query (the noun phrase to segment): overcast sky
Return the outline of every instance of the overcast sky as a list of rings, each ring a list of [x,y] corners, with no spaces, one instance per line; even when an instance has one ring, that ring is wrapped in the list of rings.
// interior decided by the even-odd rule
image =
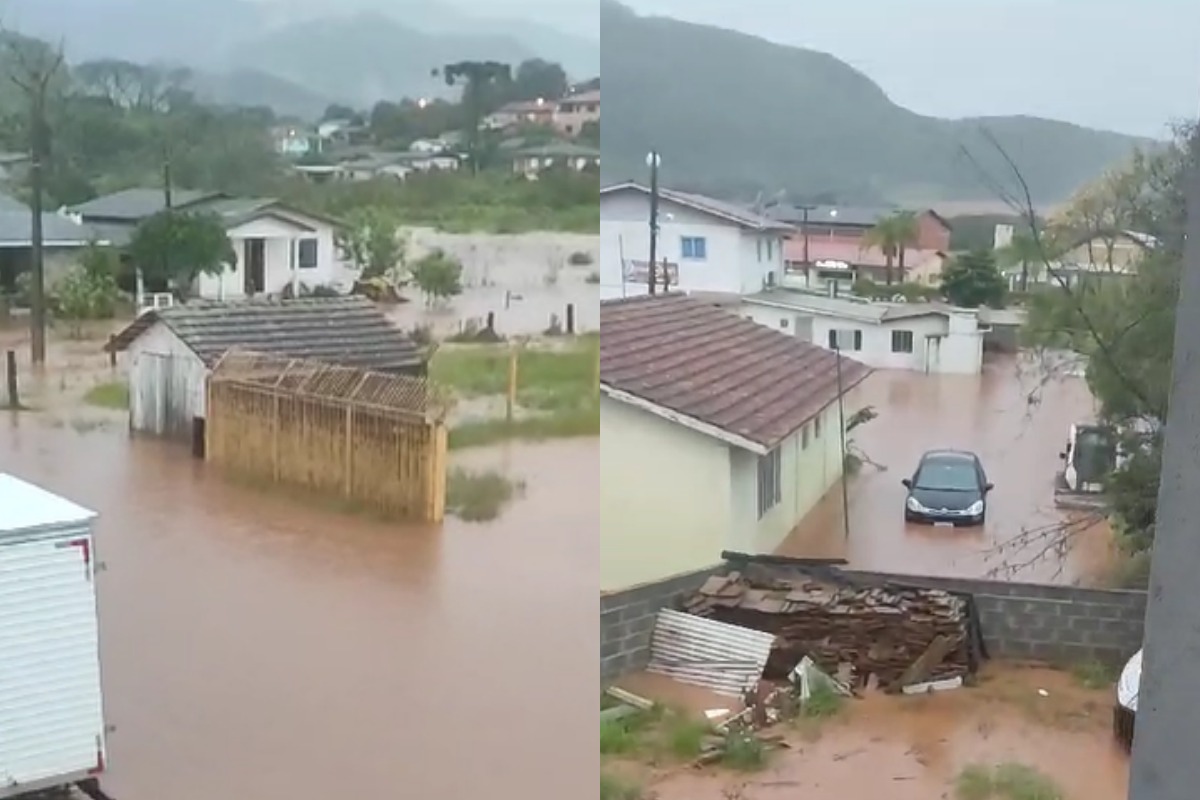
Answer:
[[[636,11],[736,29],[776,41],[829,52],[870,76],[898,103],[920,113],[949,117],[1000,114],[1031,114],[1139,135],[1162,136],[1167,120],[1200,115],[1200,0],[826,0],[822,2],[787,0],[625,0]]]

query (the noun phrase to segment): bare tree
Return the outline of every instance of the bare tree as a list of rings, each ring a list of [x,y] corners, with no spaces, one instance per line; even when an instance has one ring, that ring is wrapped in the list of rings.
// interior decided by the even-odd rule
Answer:
[[[34,364],[44,364],[46,357],[46,309],[43,240],[44,170],[49,150],[50,129],[47,112],[48,97],[54,80],[59,76],[64,64],[63,47],[50,48],[41,43],[1,30],[10,57],[9,78],[20,90],[28,103],[30,148],[31,220],[31,357]]]

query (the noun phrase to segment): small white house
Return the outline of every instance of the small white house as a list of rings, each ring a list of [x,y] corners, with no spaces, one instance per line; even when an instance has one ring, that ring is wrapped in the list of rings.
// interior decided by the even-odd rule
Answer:
[[[105,346],[107,350],[124,353],[128,368],[131,431],[160,436],[191,439],[194,453],[202,457],[207,384],[211,369],[224,353],[234,348],[300,359],[306,359],[394,374],[424,375],[426,355],[369,300],[358,296],[288,300],[249,300],[227,303],[192,303],[144,312]]]
[[[601,302],[601,324],[604,340],[601,358],[601,590],[613,591],[716,565],[725,549],[754,553],[773,552],[843,474],[844,455],[840,433],[843,415],[854,411],[838,401],[869,375],[868,367],[849,358],[841,358],[841,395],[838,390],[838,356],[762,326],[694,297],[674,293]]]
[[[979,374],[982,369],[984,336],[989,329],[980,325],[978,311],[934,303],[886,303],[822,295],[784,289],[777,289],[741,298],[741,314],[760,324],[829,349],[839,348],[842,353],[875,368],[906,369],[933,374]]]
[[[348,292],[355,276],[343,261],[336,245],[337,223],[333,220],[297,210],[272,198],[241,198],[213,192],[177,191],[173,195],[171,208],[180,213],[213,214],[223,222],[234,251],[234,262],[219,275],[200,274],[194,288],[195,295],[201,299],[220,300],[279,294],[294,282],[308,287],[327,286]],[[72,218],[95,229],[115,245],[125,245],[141,222],[164,210],[166,203],[164,192],[150,189],[131,189],[97,198],[63,211]]]
[[[107,755],[96,589],[95,539],[92,526],[96,513],[9,474],[0,474],[0,741],[0,798],[34,797],[58,792],[83,783],[95,787],[106,767]]]
[[[683,291],[743,295],[752,294],[778,284],[784,272],[783,237],[793,228],[733,204],[698,195],[660,189],[656,263],[666,259],[670,285]],[[601,243],[600,287],[602,299],[629,297],[649,293],[650,189],[632,182],[602,188],[600,213]]]

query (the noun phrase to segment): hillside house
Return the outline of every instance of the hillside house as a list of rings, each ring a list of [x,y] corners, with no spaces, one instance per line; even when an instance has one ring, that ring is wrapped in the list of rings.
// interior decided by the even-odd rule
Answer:
[[[601,302],[601,591],[613,591],[718,564],[725,549],[753,553],[772,552],[841,476],[844,460],[837,374],[839,357],[800,339],[763,327],[694,297],[675,293]],[[871,370],[853,359],[841,358],[842,396],[863,381]]]
[[[1142,232],[1121,230],[1103,234],[1089,234],[1078,237],[1073,245],[1047,265],[1041,261],[1028,265],[1028,279],[1031,284],[1057,283],[1060,278],[1072,287],[1085,280],[1117,279],[1137,274],[1138,264],[1159,244],[1154,237]],[[1012,224],[998,224],[994,231],[994,248],[999,251],[1010,246],[1016,233]],[[1019,290],[1023,269],[1020,264],[1007,264],[1002,270],[1012,290]]]
[[[560,99],[554,111],[553,120],[554,127],[561,133],[567,136],[577,136],[582,131],[584,126],[590,123],[598,123],[600,119],[600,89],[596,89],[577,93]]]
[[[599,169],[601,153],[598,149],[568,142],[552,142],[546,144],[512,149],[509,154],[512,164],[513,172],[530,179],[536,179],[541,172],[553,168],[564,168],[580,172]]]
[[[503,130],[523,125],[542,125],[549,126],[553,123],[557,104],[553,101],[539,98],[535,100],[509,102],[485,118],[482,123],[485,128],[493,130]]]
[[[865,279],[884,285],[887,281],[888,259],[878,247],[866,246],[860,241],[838,240],[823,238],[807,242],[793,234],[784,243],[784,257],[786,273],[781,285],[830,293],[846,294],[856,280]],[[894,283],[917,283],[929,286],[939,285],[943,268],[948,259],[948,254],[940,250],[913,249],[906,250],[902,270],[898,258],[892,258],[892,279]]]
[[[294,282],[310,287],[327,286],[348,291],[355,275],[344,264],[336,246],[337,223],[333,220],[297,210],[272,198],[240,198],[214,192],[175,191],[171,207],[178,212],[213,214],[223,221],[235,253],[235,262],[219,275],[200,275],[191,292],[200,299],[219,300],[279,294]],[[131,189],[101,197],[64,210],[67,215],[96,231],[114,244],[125,245],[142,221],[164,210],[166,202],[162,191],[150,189]]]
[[[660,195],[656,260],[661,264],[665,258],[671,287],[687,292],[704,292],[737,295],[752,294],[777,284],[783,272],[783,239],[793,228],[733,204],[695,194],[662,189]],[[629,181],[601,188],[600,215],[601,241],[600,287],[602,300],[648,293],[649,275],[649,188]]]
[[[231,348],[394,374],[425,375],[425,354],[372,303],[361,296],[335,298],[307,298],[296,300],[247,300],[229,303],[198,302],[151,310],[140,315],[104,348],[122,354],[128,366],[131,430],[138,433],[191,439],[198,455],[203,441],[207,377],[216,361]]]
[[[988,330],[986,325],[981,325],[978,312],[937,303],[882,303],[777,288],[741,298],[741,314],[767,327],[828,349],[839,349],[846,355],[874,368],[904,369],[933,374],[979,374],[982,370],[984,337]]]

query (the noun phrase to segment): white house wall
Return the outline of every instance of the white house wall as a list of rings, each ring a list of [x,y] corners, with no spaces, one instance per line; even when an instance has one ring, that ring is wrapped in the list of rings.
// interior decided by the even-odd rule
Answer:
[[[601,397],[601,591],[611,591],[718,564],[721,553],[728,546],[731,515],[729,449],[724,443],[620,402]]]
[[[659,229],[656,257],[679,265],[679,290],[743,295],[761,291],[767,283],[767,274],[772,271],[777,278],[783,274],[782,239],[778,234],[751,231],[736,224],[667,200],[661,200],[659,208]],[[645,294],[649,288],[642,283],[630,284],[622,280],[622,260],[649,261],[649,197],[641,192],[630,190],[601,195],[601,253],[600,286],[602,299]],[[682,259],[681,245],[683,237],[703,237],[706,241],[706,258],[703,262]]]
[[[227,230],[236,258],[233,268],[216,276],[200,275],[197,286],[199,296],[206,299],[233,299],[245,297],[244,261],[246,240],[260,238],[265,240],[265,294],[279,294],[292,282],[292,239],[317,238],[317,268],[300,270],[299,281],[307,286],[332,285],[347,291],[353,280],[353,272],[345,267],[336,246],[335,232],[332,226],[324,222],[302,217],[297,217],[315,230],[309,231],[274,217],[263,217]]]
[[[190,434],[193,419],[205,416],[207,369],[199,357],[162,322],[157,322],[131,343],[125,355],[129,368],[130,406],[130,426],[133,431],[155,435],[184,437]]]
[[[827,349],[831,330],[862,331],[862,349],[858,351],[844,350],[843,354],[875,368],[888,369],[903,369],[942,374],[978,374],[982,368],[982,335],[972,315],[954,321],[954,332],[947,314],[932,314],[877,323],[818,314],[808,310],[744,303],[741,308],[742,314],[760,324],[802,338]],[[892,353],[892,331],[910,331],[913,335],[913,353]],[[931,337],[938,337],[938,343],[927,345]]]
[[[736,551],[751,553],[770,553],[775,551],[841,476],[844,460],[841,445],[838,404],[834,402],[819,414],[820,424],[813,420],[780,444],[782,473],[781,500],[760,519],[758,515],[758,455],[735,448],[730,449],[730,481],[732,488],[732,537],[729,548]],[[855,408],[846,408],[846,415],[854,412]]]

